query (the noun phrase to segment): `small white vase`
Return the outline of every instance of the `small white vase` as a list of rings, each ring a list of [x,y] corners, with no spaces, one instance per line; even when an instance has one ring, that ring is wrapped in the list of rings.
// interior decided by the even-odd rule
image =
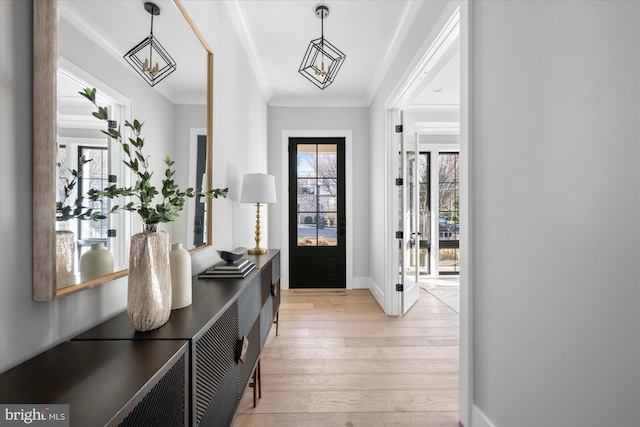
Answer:
[[[98,277],[110,274],[114,272],[114,264],[113,257],[110,251],[105,248],[103,242],[100,242],[91,244],[91,249],[83,254],[80,261],[80,269],[82,282]]]
[[[183,308],[192,304],[192,285],[191,262],[191,256],[183,247],[182,243],[173,243],[169,254],[170,262],[172,290],[172,310]]]

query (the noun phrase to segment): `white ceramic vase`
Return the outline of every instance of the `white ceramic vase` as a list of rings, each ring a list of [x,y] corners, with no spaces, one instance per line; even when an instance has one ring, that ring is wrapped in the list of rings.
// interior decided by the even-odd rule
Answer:
[[[179,309],[191,305],[192,301],[192,285],[191,262],[191,256],[183,247],[182,243],[174,243],[169,254],[170,262],[172,290],[172,309]]]
[[[80,270],[82,282],[98,277],[110,274],[114,272],[114,261],[111,252],[107,250],[102,242],[100,242],[91,244],[91,249],[83,254],[80,261]]]
[[[145,226],[145,230],[132,236],[131,240],[129,260],[127,309],[130,322],[135,329],[142,332],[159,328],[168,321],[171,309],[172,299],[171,279],[169,257],[169,235],[163,231],[157,231],[155,224]]]

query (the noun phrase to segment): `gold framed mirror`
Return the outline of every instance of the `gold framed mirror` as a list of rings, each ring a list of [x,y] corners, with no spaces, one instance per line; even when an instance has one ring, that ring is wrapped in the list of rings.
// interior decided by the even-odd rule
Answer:
[[[57,102],[59,95],[57,79],[60,72],[60,58],[58,46],[59,19],[58,14],[61,6],[57,0],[34,0],[34,86],[33,119],[34,123],[33,160],[33,299],[37,301],[50,301],[126,276],[127,270],[122,268],[110,273],[86,280],[76,270],[73,284],[63,287],[59,286],[57,275],[56,214],[56,203],[59,190],[59,159],[60,135],[58,131],[59,113],[57,109]],[[202,72],[206,85],[202,109],[206,111],[203,126],[185,125],[179,129],[204,128],[199,133],[205,133],[206,167],[202,188],[212,189],[213,63],[213,53],[184,7],[180,0],[157,0],[164,13],[178,16],[190,33],[194,41],[202,46],[192,49],[187,48],[179,50],[199,52],[201,64],[206,63],[206,74]],[[201,246],[191,248],[190,252],[198,251],[212,245],[212,235],[211,200],[207,198],[204,219],[194,221],[206,230],[200,242]],[[133,39],[145,37],[144,31],[148,31],[149,21],[141,21],[138,26],[129,26]],[[178,234],[183,242],[195,226],[184,225],[190,221],[185,220]],[[134,4],[142,10],[142,3],[105,1],[113,10],[123,5]],[[132,69],[123,71],[139,79],[136,84],[148,86]],[[142,111],[137,118],[151,124],[154,120],[154,116],[144,116]],[[119,230],[121,238],[129,239],[132,230]],[[108,22],[109,18],[98,11],[93,15],[100,19]],[[172,146],[172,151],[177,154],[185,150],[184,146]],[[145,111],[138,104],[132,97],[133,109]],[[178,164],[177,169],[190,169],[191,164]],[[120,53],[123,70],[129,66],[121,56],[126,50]],[[173,153],[165,152],[155,157],[160,158]],[[124,94],[130,91],[113,86]],[[193,148],[193,141],[183,143]],[[190,153],[187,160],[198,156]],[[100,2],[81,2],[88,5]],[[91,79],[84,77],[78,81],[86,81]],[[156,21],[157,28],[161,25],[161,21]],[[188,185],[193,180],[189,176]],[[163,133],[156,130],[155,135]],[[182,116],[190,114],[182,112]],[[76,257],[79,261],[79,251]]]

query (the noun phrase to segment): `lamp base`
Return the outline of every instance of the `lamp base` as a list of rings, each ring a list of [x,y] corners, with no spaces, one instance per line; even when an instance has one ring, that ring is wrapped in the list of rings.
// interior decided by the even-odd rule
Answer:
[[[255,239],[256,246],[248,251],[249,254],[266,254],[267,250],[260,247],[260,240],[261,235],[260,230],[260,205],[259,201],[256,205],[256,216]]]

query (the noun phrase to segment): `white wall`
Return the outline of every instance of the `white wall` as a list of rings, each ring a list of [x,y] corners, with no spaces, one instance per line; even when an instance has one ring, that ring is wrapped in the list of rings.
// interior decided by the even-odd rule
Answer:
[[[53,302],[32,302],[32,295],[32,116],[32,67],[33,46],[32,2],[20,0],[0,1],[0,84],[2,91],[0,98],[0,192],[4,206],[0,212],[0,371],[6,370],[46,349],[79,333],[123,310],[126,305],[126,278],[72,295]],[[228,18],[221,4],[218,15],[193,16],[216,52],[214,130],[214,187],[231,187],[230,199],[214,201],[214,244],[223,248],[232,248],[244,242],[244,228],[250,228],[246,234],[252,234],[252,226],[234,220],[234,212],[246,208],[238,203],[241,175],[258,167],[266,168],[266,105]],[[194,255],[194,270],[209,265],[219,259],[211,248]],[[134,106],[134,117],[141,111]],[[147,85],[140,79],[139,85]],[[155,137],[149,133],[149,141]]]
[[[475,1],[472,19],[473,59],[473,132],[474,249],[474,398],[477,408],[496,426],[640,426],[640,150],[640,2],[592,1],[527,2]]]
[[[239,246],[251,247],[255,246],[254,238],[255,228],[255,205],[243,204],[239,203],[243,175],[247,173],[267,172],[267,106],[225,7],[222,2],[215,2],[216,12],[213,16],[209,12],[199,11],[200,7],[211,8],[204,2],[185,2],[190,14],[210,44],[215,54],[213,146],[214,165],[213,176],[213,187],[229,187],[228,199],[218,199],[213,202],[213,215],[214,219],[213,234],[214,246],[219,249],[229,250]],[[260,246],[266,247],[270,244],[265,237]],[[212,262],[203,260],[204,264]]]
[[[191,147],[191,129],[202,129],[206,133],[206,105],[174,105],[174,123],[173,154],[172,158],[175,162],[175,179],[182,189],[196,184],[190,184],[190,179],[194,180],[196,171],[190,163],[192,155],[191,150],[197,150],[197,147]],[[171,243],[183,243],[184,248],[192,248],[194,239],[193,230],[193,216],[195,212],[195,199],[188,199],[181,214],[172,224]],[[205,181],[202,185],[206,187]]]
[[[368,259],[369,237],[368,223],[369,215],[369,192],[362,190],[368,188],[369,166],[367,162],[369,147],[368,108],[320,108],[306,107],[301,108],[287,107],[269,107],[269,118],[268,123],[269,135],[268,150],[269,172],[275,176],[279,204],[269,206],[269,224],[270,240],[275,248],[283,248],[289,241],[282,241],[283,222],[283,210],[288,209],[288,194],[281,194],[282,182],[288,180],[287,175],[283,176],[282,171],[288,167],[282,164],[282,131],[310,131],[315,130],[352,131],[352,162],[345,167],[352,175],[352,186],[351,199],[353,224],[347,227],[353,231],[353,276],[356,280],[350,284],[355,287],[368,287],[369,279],[369,266]]]

